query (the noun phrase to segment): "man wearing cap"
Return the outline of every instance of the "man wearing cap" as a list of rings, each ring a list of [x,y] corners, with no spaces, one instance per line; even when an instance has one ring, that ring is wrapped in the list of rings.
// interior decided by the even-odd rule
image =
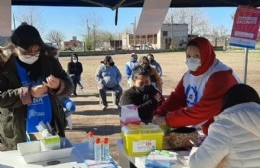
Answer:
[[[130,61],[126,63],[126,67],[125,69],[128,82],[127,81],[129,88],[130,86],[130,80],[129,80],[131,76],[133,68],[138,65],[137,58],[138,60],[138,58],[137,54],[133,53],[131,55],[131,59]]]

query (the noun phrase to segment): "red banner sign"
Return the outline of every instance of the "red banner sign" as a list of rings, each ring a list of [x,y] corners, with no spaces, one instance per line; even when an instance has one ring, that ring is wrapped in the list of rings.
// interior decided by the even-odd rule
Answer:
[[[260,9],[255,8],[253,7],[243,6],[239,6],[235,14],[233,27],[230,40],[230,45],[248,48],[252,48],[255,49],[257,37],[259,29],[260,21]]]

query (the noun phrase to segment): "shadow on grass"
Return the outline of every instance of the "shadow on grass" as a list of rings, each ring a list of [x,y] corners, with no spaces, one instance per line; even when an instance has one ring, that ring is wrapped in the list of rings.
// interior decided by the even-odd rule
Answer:
[[[73,94],[68,97],[74,97],[72,98],[76,97],[99,97],[99,94],[98,93],[86,94],[82,93],[78,93],[78,94],[79,95],[75,96]]]
[[[85,131],[87,134],[89,131],[93,131],[95,134],[96,135],[112,135],[118,133],[122,132],[121,131],[121,126],[117,125],[110,125],[94,126],[89,126],[77,125],[73,125],[73,130],[67,130],[67,132],[80,131]]]
[[[108,105],[108,109],[104,111],[102,110],[91,110],[77,111],[72,114],[75,115],[87,115],[91,116],[102,115],[119,115],[120,110],[119,110],[115,108],[109,109],[110,108]],[[100,108],[102,108],[101,105]]]
[[[99,101],[91,101],[87,100],[89,101],[73,101],[77,107],[78,104],[78,106],[85,105],[99,105]]]

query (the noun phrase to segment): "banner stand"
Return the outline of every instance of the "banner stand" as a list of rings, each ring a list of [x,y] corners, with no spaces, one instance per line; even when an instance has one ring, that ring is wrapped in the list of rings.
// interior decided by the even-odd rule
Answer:
[[[245,48],[245,54],[244,67],[244,78],[243,81],[245,85],[247,81],[247,71],[248,59],[248,55],[249,49],[247,48]]]

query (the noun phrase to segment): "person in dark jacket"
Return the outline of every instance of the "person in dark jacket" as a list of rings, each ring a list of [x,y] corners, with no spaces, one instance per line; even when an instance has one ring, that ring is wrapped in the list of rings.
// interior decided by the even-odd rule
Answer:
[[[68,117],[70,117],[70,115],[76,111],[76,106],[74,102],[68,97],[60,97],[59,95],[58,99],[60,104],[64,109],[65,111],[65,115],[68,122],[69,124],[69,120]],[[46,45],[43,49],[42,51],[45,55],[52,56],[59,61],[59,50],[56,48],[55,47]]]
[[[15,150],[18,143],[33,139],[26,135],[37,132],[36,126],[40,122],[49,123],[54,131],[61,137],[65,137],[65,128],[67,124],[64,111],[60,106],[57,99],[58,96],[68,96],[71,92],[73,88],[73,85],[67,74],[62,68],[59,62],[51,56],[47,56],[41,52],[41,48],[45,45],[44,44],[37,29],[29,25],[20,25],[13,33],[11,37],[12,47],[1,48],[0,56],[3,57],[8,58],[0,64],[0,140],[7,150]]]
[[[76,90],[77,86],[78,83],[82,90],[83,88],[83,87],[81,83],[81,74],[83,71],[82,65],[81,62],[78,61],[78,55],[75,53],[74,52],[71,56],[71,61],[68,63],[67,68],[68,73],[72,79],[74,84],[74,93],[73,91],[74,96],[77,96]]]
[[[121,98],[120,103],[121,107],[123,105],[135,104],[134,105],[138,106],[138,112],[142,122],[147,123],[151,122],[153,117],[153,112],[164,100],[163,96],[162,95],[159,90],[158,90],[152,85],[151,84],[150,76],[150,72],[145,68],[140,65],[138,65],[133,69],[131,77],[134,85],[130,88],[124,92]]]
[[[106,56],[102,64],[98,68],[95,75],[95,78],[98,83],[98,87],[100,96],[102,100],[103,106],[103,110],[106,110],[108,105],[107,102],[106,95],[106,91],[108,90],[112,90],[116,92],[116,104],[120,109],[119,102],[120,98],[122,94],[122,89],[120,85],[121,79],[122,81],[122,76],[118,68],[114,64],[114,62],[111,56]]]

